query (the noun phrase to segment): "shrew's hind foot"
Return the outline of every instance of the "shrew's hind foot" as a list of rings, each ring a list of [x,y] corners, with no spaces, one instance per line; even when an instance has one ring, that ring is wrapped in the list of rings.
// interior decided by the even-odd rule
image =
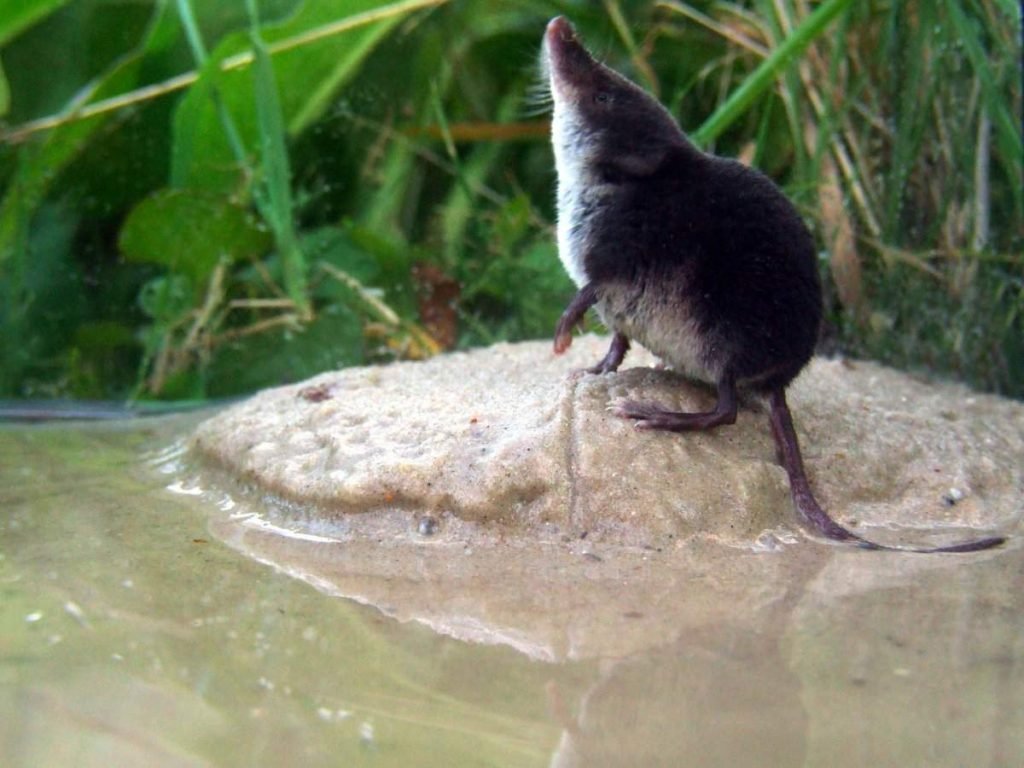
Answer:
[[[738,405],[734,380],[727,375],[718,382],[718,397],[715,407],[710,411],[693,413],[673,411],[655,404],[622,399],[614,401],[609,405],[609,410],[618,416],[635,420],[637,429],[657,429],[680,432],[708,430],[721,425],[732,424],[736,421]]]
[[[692,413],[673,411],[662,407],[655,403],[643,402],[620,399],[611,403],[608,409],[617,416],[634,420],[636,429],[656,429],[679,432],[708,430],[721,425],[734,423],[736,418],[736,409],[720,409],[717,405],[714,410],[707,412]]]

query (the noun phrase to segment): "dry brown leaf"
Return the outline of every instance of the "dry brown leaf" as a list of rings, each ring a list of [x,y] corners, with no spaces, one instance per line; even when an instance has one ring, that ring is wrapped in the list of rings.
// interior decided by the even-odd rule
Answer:
[[[844,205],[842,190],[835,167],[830,159],[825,159],[822,165],[822,182],[819,193],[821,222],[824,238],[830,254],[830,270],[841,304],[859,319],[863,313],[863,298],[862,267],[850,217]]]

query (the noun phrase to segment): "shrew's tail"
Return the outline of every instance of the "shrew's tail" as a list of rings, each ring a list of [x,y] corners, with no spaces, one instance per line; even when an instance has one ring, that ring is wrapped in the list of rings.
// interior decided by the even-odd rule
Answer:
[[[770,397],[770,417],[772,430],[783,466],[788,474],[795,507],[799,516],[806,526],[825,537],[833,540],[853,543],[865,549],[922,553],[964,553],[984,550],[999,546],[1005,542],[1005,537],[990,537],[948,546],[929,548],[905,548],[884,545],[869,541],[841,526],[824,511],[815,499],[806,475],[796,434],[783,389],[772,390]]]

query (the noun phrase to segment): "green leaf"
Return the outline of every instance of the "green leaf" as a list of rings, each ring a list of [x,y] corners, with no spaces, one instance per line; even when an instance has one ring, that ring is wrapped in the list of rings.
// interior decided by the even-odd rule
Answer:
[[[108,114],[62,125],[50,131],[40,143],[20,148],[12,178],[0,203],[0,266],[15,253],[24,253],[24,244],[28,223],[36,210],[46,197],[61,171],[84,152],[110,118]],[[162,3],[155,13],[145,39],[133,54],[123,59],[94,81],[66,106],[66,112],[70,113],[92,102],[130,90],[138,81],[142,63],[148,57],[166,49],[174,40],[174,19],[164,13]]]
[[[119,243],[128,260],[165,266],[175,273],[187,276],[195,287],[202,286],[221,259],[232,262],[264,253],[270,247],[271,237],[247,210],[222,198],[195,190],[162,190],[145,199],[131,211],[122,228]]]
[[[139,341],[133,328],[125,323],[113,320],[85,321],[74,330],[74,345],[85,350],[95,351],[134,346],[138,345]]]
[[[145,314],[154,320],[158,329],[171,324],[192,309],[194,291],[186,278],[178,275],[172,275],[154,278],[143,285],[138,298],[139,305]]]
[[[4,44],[54,11],[67,4],[70,0],[0,0],[0,47]]]
[[[355,76],[364,59],[405,14],[396,11],[393,15],[309,42],[294,49],[272,55],[273,66],[280,95],[282,119],[290,135],[300,132],[323,114],[343,84]],[[174,120],[174,142],[188,142],[188,151],[175,146],[174,180],[177,184],[215,189],[223,192],[235,190],[241,176],[235,155],[228,143],[208,90],[194,86],[180,102]],[[379,0],[320,0],[306,3],[299,12],[285,23],[260,27],[260,34],[272,51],[276,42],[301,35],[315,36],[317,32],[381,7]],[[225,106],[236,124],[245,145],[253,155],[262,137],[253,105],[253,72],[251,66],[228,72],[205,71],[197,86],[206,78],[215,78]],[[249,33],[240,31],[226,37],[210,54],[210,62],[219,62],[252,48]]]
[[[311,261],[324,261],[344,271],[366,285],[372,285],[380,274],[380,268],[376,258],[356,244],[344,229],[328,226],[307,233],[300,238],[300,246]]]

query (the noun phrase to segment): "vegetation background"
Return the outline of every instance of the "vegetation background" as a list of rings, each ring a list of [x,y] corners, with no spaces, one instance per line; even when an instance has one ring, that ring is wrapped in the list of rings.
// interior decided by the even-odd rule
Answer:
[[[954,375],[984,389],[1024,397],[1024,187],[1022,177],[1020,7],[1011,0],[747,0],[738,2],[589,0],[0,0],[0,397],[203,400],[299,379],[333,367],[424,355],[501,340],[547,337],[573,290],[558,261],[553,241],[553,174],[544,99],[538,95],[537,55],[544,25],[553,15],[567,14],[602,58],[655,93],[703,147],[753,163],[778,180],[802,210],[818,238],[828,302],[824,346],[914,369]]]

